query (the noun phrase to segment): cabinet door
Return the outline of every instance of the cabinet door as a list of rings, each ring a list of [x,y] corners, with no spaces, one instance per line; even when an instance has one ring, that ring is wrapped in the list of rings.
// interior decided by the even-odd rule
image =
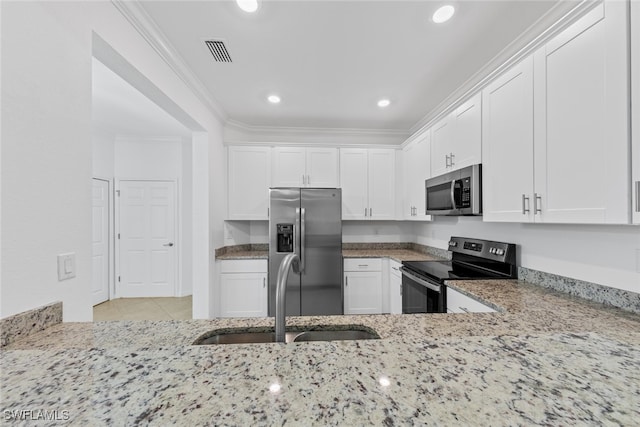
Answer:
[[[342,189],[342,219],[364,219],[368,212],[365,213],[365,209],[368,209],[368,154],[366,149],[340,149],[340,185]]]
[[[267,298],[266,273],[224,273],[220,275],[220,317],[267,317]]]
[[[425,180],[430,177],[430,132],[429,131],[403,149],[404,181],[404,186],[405,194],[403,208],[403,212],[405,219],[412,220],[427,220],[431,218],[430,216],[425,214]]]
[[[434,125],[431,129],[431,173],[434,177],[444,174],[450,170],[450,156],[453,150],[452,142],[453,136],[453,114],[449,114],[449,115]]]
[[[481,163],[482,115],[481,114],[482,107],[481,102],[481,93],[478,93],[455,110],[453,120],[453,127],[452,156],[450,159],[451,170],[458,169],[475,164]]]
[[[535,188],[537,207],[541,210],[535,221],[562,223],[629,223],[628,114],[628,61],[627,18],[625,2],[604,2],[549,42],[535,54],[535,166]]]
[[[374,272],[364,271],[362,272],[346,272],[344,276],[345,296],[344,314],[378,314],[382,313],[382,281],[381,272]]]
[[[402,314],[402,280],[401,273],[399,269],[401,264],[395,261],[390,260],[390,271],[389,275],[390,281],[390,285],[389,306],[391,314]]]
[[[306,153],[306,171],[307,175],[306,186],[320,188],[334,188],[338,187],[338,148],[307,148]]]
[[[302,187],[306,181],[306,169],[305,164],[306,160],[305,156],[306,152],[304,148],[294,147],[275,147],[273,150],[273,169],[272,173],[273,177],[272,184],[273,187]]]
[[[634,224],[640,224],[640,2],[631,2],[631,67],[632,113],[632,133],[632,149],[631,147],[633,175],[632,179],[633,189],[632,203],[633,221]]]
[[[528,222],[533,220],[531,193],[533,186],[533,132],[534,128],[533,103],[533,57],[528,57],[499,77],[484,89],[482,94],[483,106],[483,142],[482,147],[483,169],[483,221]]]
[[[271,149],[266,147],[229,146],[228,151],[228,219],[247,220],[268,220],[268,191],[271,181]]]
[[[371,219],[384,220],[395,220],[395,150],[391,149],[370,149],[368,155],[368,198],[369,202],[368,206],[369,210],[368,214]]]

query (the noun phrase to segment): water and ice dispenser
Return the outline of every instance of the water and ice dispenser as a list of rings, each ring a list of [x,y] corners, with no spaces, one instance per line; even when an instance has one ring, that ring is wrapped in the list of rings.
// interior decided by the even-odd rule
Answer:
[[[293,224],[277,224],[277,252],[282,253],[291,253],[295,250],[293,249],[294,243]]]

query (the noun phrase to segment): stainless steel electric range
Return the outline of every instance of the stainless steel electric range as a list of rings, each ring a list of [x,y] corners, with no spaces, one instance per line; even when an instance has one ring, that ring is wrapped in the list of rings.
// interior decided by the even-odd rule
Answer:
[[[446,313],[446,290],[445,281],[452,280],[505,279],[517,279],[516,254],[516,245],[507,243],[460,237],[451,237],[448,248],[452,253],[452,261],[406,261],[401,268],[402,274],[402,313]]]

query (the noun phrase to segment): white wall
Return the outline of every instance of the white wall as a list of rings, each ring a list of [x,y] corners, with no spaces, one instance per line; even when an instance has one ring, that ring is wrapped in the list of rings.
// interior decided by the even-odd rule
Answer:
[[[446,249],[448,240],[452,236],[474,237],[518,244],[518,264],[524,267],[596,283],[607,286],[640,293],[640,226],[588,225],[559,225],[496,223],[484,223],[480,217],[437,217],[432,223],[415,223],[415,230],[418,243]]]
[[[181,179],[183,163],[182,158],[183,154],[182,141],[178,138],[163,139],[122,138],[118,137],[115,142],[114,169],[115,176],[119,179]]]
[[[91,187],[92,165],[91,94],[91,62],[96,35],[122,57],[132,69],[144,76],[147,90],[153,89],[171,102],[171,107],[184,113],[181,118],[188,117],[206,134],[198,139],[198,153],[209,161],[205,164],[198,158],[197,190],[200,197],[194,227],[210,231],[207,241],[198,240],[198,262],[207,264],[192,266],[200,274],[212,264],[210,248],[223,245],[222,219],[227,206],[221,186],[224,182],[221,123],[153,49],[111,2],[1,2],[2,70],[2,215],[2,278],[0,317],[5,317],[56,301],[63,301],[64,321],[90,321],[92,317],[90,294],[91,266]],[[57,281],[56,254],[75,251],[77,272],[76,278],[61,282]],[[206,304],[194,306],[194,317],[208,317],[210,307]],[[209,283],[200,281],[193,293],[207,296]],[[201,203],[210,196],[210,203]]]
[[[107,130],[94,127],[92,130],[92,165],[93,177],[99,178],[103,178],[111,180],[114,176],[114,171],[115,141],[116,137],[114,133]]]

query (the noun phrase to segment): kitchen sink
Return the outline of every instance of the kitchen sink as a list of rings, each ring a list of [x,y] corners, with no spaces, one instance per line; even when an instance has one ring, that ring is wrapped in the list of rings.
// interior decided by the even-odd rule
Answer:
[[[285,336],[285,343],[298,342],[323,341],[357,340],[380,339],[379,335],[372,329],[364,326],[341,325],[337,326],[316,326],[303,329],[286,331]],[[274,329],[266,328],[231,328],[211,331],[199,336],[192,345],[231,344],[240,344],[269,343],[276,342]]]

